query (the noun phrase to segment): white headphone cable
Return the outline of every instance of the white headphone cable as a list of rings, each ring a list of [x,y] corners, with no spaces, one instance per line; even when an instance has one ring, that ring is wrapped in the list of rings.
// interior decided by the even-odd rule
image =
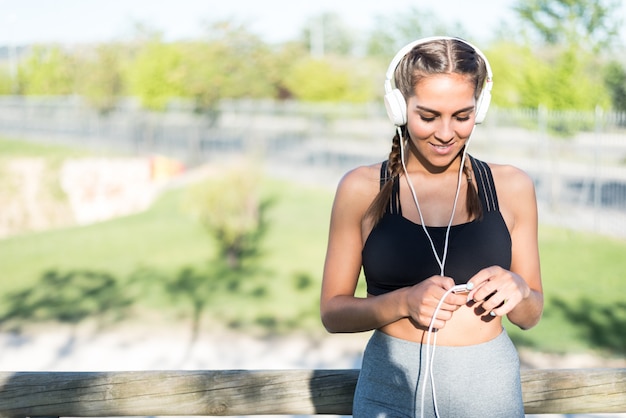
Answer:
[[[421,225],[430,243],[432,251],[439,266],[441,276],[445,276],[445,265],[449,241],[449,236],[455,213],[461,188],[463,169],[467,154],[467,149],[476,125],[474,125],[463,149],[457,182],[457,186],[451,215],[447,226],[442,257],[440,258],[437,252],[433,241],[427,229],[414,187],[409,177],[408,171],[406,167],[404,143],[401,127],[397,127],[400,142],[401,162],[404,171],[405,177],[418,211]],[[456,289],[452,288],[445,292],[443,296],[440,300],[434,312],[430,322],[427,334],[426,353],[426,374],[422,389],[420,413],[423,418],[424,412],[425,390],[430,376],[434,406],[436,417],[439,417],[437,404],[433,370],[432,366],[434,359],[437,337],[437,332],[434,336],[432,354],[430,352],[430,343],[435,318],[447,296]]]
[[[463,169],[467,153],[467,147],[469,144],[475,125],[474,126],[464,147],[457,182],[457,186],[451,215],[447,226],[442,257],[441,259],[437,252],[433,241],[427,229],[414,187],[409,177],[408,171],[406,167],[405,156],[404,141],[403,136],[401,131],[401,127],[397,127],[397,131],[399,135],[401,154],[401,162],[404,172],[406,181],[409,187],[419,215],[421,225],[430,243],[433,253],[440,268],[440,272],[441,276],[444,276],[444,268],[447,255],[450,229],[453,222],[454,217],[460,192]]]

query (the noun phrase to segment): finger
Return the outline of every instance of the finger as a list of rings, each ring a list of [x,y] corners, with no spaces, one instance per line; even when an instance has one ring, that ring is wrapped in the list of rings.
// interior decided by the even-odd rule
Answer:
[[[439,312],[446,312],[450,314],[450,315],[457,310],[463,305],[465,304],[465,298],[462,298],[462,303],[460,304],[445,303],[441,305],[440,309],[439,307]]]
[[[489,315],[494,316],[492,317],[499,316],[503,316],[507,314],[511,309],[511,305],[512,305],[509,299],[505,297],[501,299],[503,300],[496,305],[496,300],[492,303],[494,303],[495,306],[492,308],[485,308],[489,311]],[[490,299],[489,303],[491,303],[492,302]],[[500,298],[496,299],[500,301]]]
[[[493,267],[488,267],[481,270],[467,281],[473,283],[475,287],[477,287],[483,283],[488,281],[493,277],[495,276],[495,268]]]
[[[493,281],[487,281],[480,284],[482,285],[471,294],[473,302],[484,302],[489,300],[497,293],[498,289],[497,284]]]
[[[435,329],[439,330],[444,328],[446,323],[446,321],[439,320],[435,320],[434,322],[433,320],[432,327]],[[431,325],[429,324],[424,325],[428,327]]]
[[[479,290],[486,282],[484,282],[478,285],[475,285],[472,283],[473,288],[466,294],[466,302],[468,302],[472,301],[476,302],[478,301],[475,295]]]
[[[439,311],[436,317],[426,314],[416,316],[411,319],[419,325],[424,327],[428,327],[432,326],[434,328],[439,329],[443,328],[446,322],[451,318],[451,314],[449,312],[445,313]]]
[[[468,294],[459,294],[451,293],[447,295],[445,300],[446,304],[453,306],[455,310],[462,306],[466,305],[468,301]]]
[[[440,286],[444,291],[446,291],[452,288],[455,284],[454,280],[452,278],[445,276],[435,276],[432,278],[433,282]]]
[[[483,299],[475,296],[480,290],[485,288],[495,276],[494,275],[493,268],[486,268],[481,270],[468,281],[468,285],[470,282],[473,287],[467,296],[468,303],[472,299],[476,302]],[[485,293],[479,293],[485,296],[492,292],[489,291]]]
[[[438,298],[437,303],[442,303],[442,309],[444,305],[448,306],[448,310],[455,310],[459,307],[467,303],[467,295],[462,293],[458,294],[450,291],[451,287],[448,290],[440,292],[435,296]]]
[[[428,325],[430,326],[430,322],[432,322],[432,327],[438,329],[442,329],[445,325],[452,317],[452,313],[448,311],[439,311],[436,317],[432,318]]]

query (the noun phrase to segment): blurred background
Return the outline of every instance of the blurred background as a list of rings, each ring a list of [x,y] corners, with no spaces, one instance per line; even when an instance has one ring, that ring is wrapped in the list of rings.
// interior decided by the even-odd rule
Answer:
[[[383,109],[383,82],[388,63],[398,49],[414,39],[435,35],[457,35],[475,44],[488,56],[494,73],[493,101],[485,123],[477,128],[469,153],[485,161],[515,164],[534,177],[540,212],[540,246],[546,299],[545,316],[537,327],[524,333],[507,325],[526,368],[620,366],[626,365],[626,306],[621,289],[626,279],[626,6],[619,0],[400,1],[319,1],[293,5],[279,0],[181,1],[0,1],[0,370],[101,370],[359,367],[361,349],[369,335],[326,335],[319,321],[318,301],[330,209],[336,184],[347,169],[387,159],[394,130]]]

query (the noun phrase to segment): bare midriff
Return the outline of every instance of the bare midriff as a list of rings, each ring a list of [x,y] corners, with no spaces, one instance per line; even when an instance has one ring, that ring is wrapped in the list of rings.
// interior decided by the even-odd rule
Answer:
[[[477,314],[476,310],[482,311],[478,308],[467,306],[463,306],[453,313],[453,317],[447,321],[444,327],[437,331],[437,345],[448,346],[466,346],[484,343],[497,337],[502,331],[501,317],[492,317],[486,313]],[[428,339],[428,326],[424,327],[419,326],[408,318],[404,318],[397,321],[381,327],[379,330],[393,337],[409,341],[421,343],[427,343]],[[431,336],[431,345],[434,337],[434,332]]]

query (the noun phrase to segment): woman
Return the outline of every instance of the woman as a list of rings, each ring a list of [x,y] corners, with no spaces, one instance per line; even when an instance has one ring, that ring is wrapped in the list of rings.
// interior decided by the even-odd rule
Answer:
[[[524,330],[539,322],[543,305],[537,237],[537,210],[533,182],[522,170],[509,166],[484,163],[465,154],[475,125],[483,120],[490,100],[491,72],[487,59],[477,48],[460,39],[440,37],[419,40],[402,49],[392,61],[387,74],[385,103],[397,130],[387,162],[359,167],[347,173],[340,182],[333,205],[321,297],[321,319],[329,333],[374,331],[366,347],[352,410],[355,417],[524,417],[517,353],[501,324],[504,316]],[[361,267],[367,282],[367,297],[356,297],[355,292]],[[466,284],[469,293],[451,292],[454,286]]]

